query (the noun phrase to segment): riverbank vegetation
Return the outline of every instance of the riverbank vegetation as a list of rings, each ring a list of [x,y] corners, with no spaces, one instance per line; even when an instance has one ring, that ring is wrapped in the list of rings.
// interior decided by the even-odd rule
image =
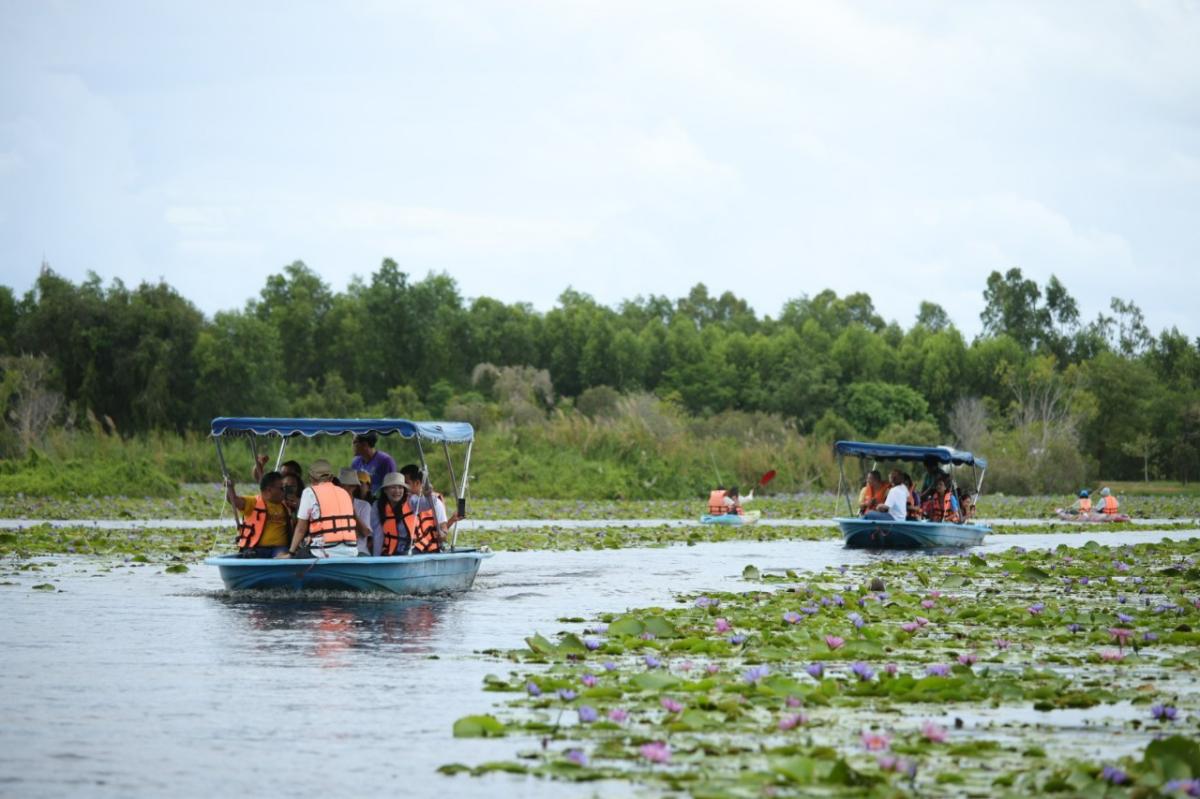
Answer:
[[[1200,471],[1200,352],[1196,342],[1174,329],[1151,334],[1137,306],[1115,297],[1109,313],[1084,321],[1067,289],[1055,277],[1042,287],[1015,269],[988,277],[982,335],[968,342],[944,309],[926,302],[908,328],[879,316],[866,292],[840,297],[830,290],[786,300],[777,317],[760,316],[729,291],[715,297],[701,284],[681,298],[636,297],[610,309],[569,288],[550,312],[482,297],[466,302],[452,279],[435,273],[414,282],[391,260],[339,293],[299,261],[277,274],[242,308],[207,317],[165,283],[104,286],[97,276],[77,285],[46,269],[23,298],[0,285],[0,405],[7,423],[0,431],[0,493],[58,495],[63,482],[41,460],[69,466],[72,485],[88,488],[97,478],[124,495],[135,482],[159,496],[174,496],[170,483],[212,479],[216,467],[204,430],[215,415],[388,416],[466,419],[476,425],[480,438],[472,468],[475,495],[645,499],[699,496],[717,480],[747,484],[770,468],[779,472],[774,491],[832,489],[837,478],[829,446],[835,438],[856,437],[914,443],[944,442],[982,452],[990,459],[989,487],[1008,493],[1066,492],[1097,485],[1098,477],[1190,483]],[[297,443],[296,455],[349,460],[349,443]],[[235,474],[247,474],[248,455],[233,462]],[[118,476],[109,473],[120,462],[134,471]]]
[[[801,575],[744,569],[744,591],[680,597],[675,608],[641,608],[607,614],[548,637],[531,630],[524,647],[500,654],[514,671],[485,678],[484,689],[511,697],[499,709],[461,718],[452,726],[455,737],[511,736],[509,759],[442,766],[446,774],[505,772],[574,781],[619,780],[701,797],[800,796],[1023,796],[1056,793],[1091,796],[1190,796],[1200,792],[1200,704],[1194,691],[1200,635],[1200,539],[1109,548],[1097,545],[949,558],[904,558]]]

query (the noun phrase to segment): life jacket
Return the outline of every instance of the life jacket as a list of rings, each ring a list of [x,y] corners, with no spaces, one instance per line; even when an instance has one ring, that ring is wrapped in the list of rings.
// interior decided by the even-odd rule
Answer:
[[[403,519],[411,541],[411,552],[416,553],[435,553],[440,551],[439,533],[436,513],[432,507],[420,511],[414,514],[407,506]],[[441,499],[441,495],[434,493],[435,500]]]
[[[869,483],[864,486],[868,503],[868,510],[874,510],[878,505],[886,503],[888,493],[891,487],[889,484],[881,482],[879,488],[873,492]]]
[[[1118,503],[1115,497],[1110,495],[1104,497],[1100,509],[1099,509],[1101,513],[1110,514],[1118,513]]]
[[[267,522],[267,509],[265,501],[260,493],[254,499],[254,507],[250,514],[239,521],[237,529],[238,533],[237,545],[239,549],[244,549],[256,547],[261,539]]]
[[[708,503],[708,511],[710,515],[723,515],[729,512],[730,508],[723,503],[727,493],[723,490],[720,489],[711,491]]]
[[[411,542],[412,538],[407,519],[412,516],[406,496],[400,503],[401,511],[399,518],[394,511],[391,502],[385,498],[379,503],[381,523],[384,536],[382,545],[381,556],[392,556],[399,553],[401,539],[406,538]]]
[[[320,517],[310,522],[308,532],[311,537],[321,535],[326,546],[342,543],[352,544],[356,542],[357,520],[354,511],[353,501],[346,491],[330,482],[316,483],[311,486],[316,498]]]
[[[954,505],[954,496],[953,492],[948,490],[943,498],[942,509],[942,521],[947,522],[956,523],[960,522],[960,516]]]
[[[948,490],[939,504],[936,493],[925,503],[924,510],[926,518],[931,521],[957,523],[961,520],[959,514],[954,507],[954,494]]]
[[[1078,502],[1079,511],[1082,513],[1090,512],[1092,508],[1092,504],[1090,498],[1080,498]]]

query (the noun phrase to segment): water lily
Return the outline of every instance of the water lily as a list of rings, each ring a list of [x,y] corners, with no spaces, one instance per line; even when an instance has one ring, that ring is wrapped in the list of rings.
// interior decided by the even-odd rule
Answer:
[[[607,714],[608,719],[618,724],[622,723],[628,719],[628,711],[620,708],[614,708],[609,710]]]
[[[568,702],[572,701],[577,697],[577,693],[573,690],[565,688],[560,688],[557,692],[558,697],[562,700]]]
[[[717,674],[720,670],[720,665],[716,663],[710,663],[706,665],[705,670],[708,674]]]
[[[542,692],[539,686],[530,680],[525,686],[529,696],[534,697],[540,696]]]
[[[786,731],[807,723],[809,719],[805,714],[801,713],[789,714],[782,717],[778,723],[778,729],[782,731]]]
[[[653,742],[642,745],[639,750],[642,757],[651,762],[663,764],[668,763],[671,758],[671,750],[668,744],[664,742]]]
[[[958,662],[962,665],[969,667],[978,662],[979,658],[977,654],[971,652],[969,653],[963,653],[958,656]]]
[[[594,687],[598,681],[595,675],[588,673],[581,676],[581,683],[588,688]]]
[[[877,764],[882,771],[890,771],[898,773],[906,773],[911,776],[915,776],[916,770],[916,765],[896,756],[890,755],[883,755],[877,758]]]
[[[655,634],[648,632],[644,632],[639,635],[640,640],[650,641],[655,640]]]
[[[617,670],[617,667],[615,663],[611,661],[607,661],[603,664],[603,668],[607,671],[611,672]]]
[[[839,594],[835,594],[831,596],[831,600],[836,606],[843,607],[845,603],[844,598]]]
[[[685,708],[682,704],[675,700],[668,697],[663,697],[660,702],[663,708],[672,713],[680,713]]]
[[[857,677],[861,681],[868,681],[874,678],[875,672],[867,663],[859,661],[852,664],[851,670]]]
[[[803,618],[800,614],[794,611],[788,611],[783,614],[783,620],[790,624],[796,624]]]
[[[934,600],[930,599],[925,599],[920,602],[922,608],[927,610],[933,608],[936,604]]]
[[[1158,641],[1158,634],[1148,631],[1143,633],[1142,640],[1147,643],[1152,643]]]
[[[1151,707],[1151,713],[1154,718],[1161,721],[1174,721],[1177,717],[1178,712],[1176,707],[1170,705],[1156,704]]]
[[[951,670],[951,666],[944,664],[929,664],[926,669],[926,675],[931,676],[944,677],[949,675]]]
[[[915,620],[918,625],[922,627],[926,626],[930,624],[930,620],[926,618],[918,616]]]
[[[579,721],[582,723],[591,723],[596,721],[598,717],[597,711],[592,707],[585,705],[581,705],[577,710]]]
[[[580,767],[586,767],[590,761],[587,756],[581,749],[569,749],[564,754],[564,758],[568,761]]]
[[[1040,615],[1044,611],[1045,607],[1044,603],[1037,602],[1027,608],[1028,612],[1032,615]]]
[[[795,708],[801,706],[802,702],[800,698],[796,696],[789,695],[785,701],[786,706],[790,708]]]
[[[847,618],[853,623],[856,629],[860,629],[864,626],[865,622],[863,618],[857,613],[850,613]]]
[[[753,667],[743,672],[742,679],[749,684],[754,684],[768,675],[770,671],[769,667],[763,665]]]
[[[685,660],[678,664],[677,668],[681,671],[686,672],[691,671],[694,667],[693,662],[689,660]]]
[[[1172,779],[1161,786],[1164,793],[1182,793],[1187,796],[1194,797],[1200,797],[1200,779]]]
[[[1011,647],[1011,643],[1008,639],[998,638],[994,642],[995,646],[1000,650],[1007,650]]]
[[[1082,630],[1082,626],[1077,623],[1071,623],[1067,625],[1068,631],[1072,633],[1077,633]]]
[[[717,618],[714,622],[714,628],[717,633],[724,633],[729,631],[733,628],[725,618]]]
[[[601,642],[597,639],[593,638],[585,638],[583,642],[585,646],[589,651],[593,651],[597,650],[601,646]]]
[[[1116,614],[1119,621],[1123,623],[1129,623],[1133,621],[1133,617],[1129,615],[1121,613]]]
[[[861,740],[865,748],[869,751],[884,751],[890,748],[890,736],[885,733],[878,733],[864,729],[861,734]]]
[[[1125,628],[1112,627],[1114,628],[1109,628],[1108,633],[1117,644],[1122,647],[1128,645],[1134,634],[1134,630]]]
[[[930,720],[925,720],[921,726],[921,734],[927,740],[934,743],[945,743],[948,737],[948,733],[946,728],[939,725]]]
[[[900,625],[902,630],[907,633],[911,634],[915,632],[921,626],[916,622],[905,622]]]
[[[1127,597],[1124,595],[1119,595],[1116,597],[1118,604],[1127,604]]]
[[[895,676],[898,671],[898,666],[895,662],[890,662],[885,665],[884,669],[887,674],[891,676]]]
[[[744,634],[735,634],[727,639],[730,644],[735,645],[741,645],[747,640],[747,636]]]
[[[1115,785],[1120,785],[1126,783],[1129,779],[1127,774],[1121,768],[1109,765],[1104,766],[1100,775],[1102,779]]]
[[[645,655],[643,659],[646,666],[652,669],[660,667],[662,665],[662,661],[658,658],[652,655]]]
[[[805,670],[809,675],[818,680],[822,679],[824,671],[824,665],[818,662],[819,663],[813,663],[807,666]]]
[[[1116,650],[1105,650],[1100,653],[1100,657],[1103,661],[1110,662],[1117,662],[1124,659],[1124,653]]]
[[[839,649],[844,645],[845,641],[843,638],[831,635],[827,635],[824,640],[831,651]]]
[[[700,608],[716,607],[720,604],[719,600],[711,598],[707,596],[700,596],[695,601],[695,607]]]

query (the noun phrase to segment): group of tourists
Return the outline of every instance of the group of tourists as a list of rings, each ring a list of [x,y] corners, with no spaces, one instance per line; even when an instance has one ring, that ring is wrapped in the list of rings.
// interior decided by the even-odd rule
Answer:
[[[943,470],[937,461],[928,459],[925,463],[926,473],[921,490],[917,490],[911,475],[899,469],[891,469],[887,483],[877,469],[869,471],[858,498],[860,516],[868,519],[902,521],[926,520],[937,522],[964,523],[973,518],[975,509],[970,492],[965,489],[956,489],[952,477]]]
[[[1078,493],[1078,499],[1072,509],[1080,514],[1089,514],[1094,512],[1104,514],[1114,515],[1119,513],[1119,503],[1108,487],[1103,487],[1100,493],[1100,499],[1098,505],[1094,507],[1090,497],[1090,492],[1085,488]]]
[[[302,465],[293,460],[283,463],[278,471],[263,472],[267,456],[257,457],[254,473],[260,488],[258,495],[238,495],[232,481],[226,481],[226,499],[240,515],[237,544],[243,557],[266,558],[312,557],[336,546],[354,546],[359,556],[389,556],[438,552],[444,548],[449,526],[460,519],[457,515],[448,518],[443,498],[433,490],[420,466],[412,463],[398,469],[392,457],[376,448],[377,436],[362,433],[354,438],[355,456],[349,467],[336,470],[328,460],[318,459],[308,467],[309,485],[304,484]]]

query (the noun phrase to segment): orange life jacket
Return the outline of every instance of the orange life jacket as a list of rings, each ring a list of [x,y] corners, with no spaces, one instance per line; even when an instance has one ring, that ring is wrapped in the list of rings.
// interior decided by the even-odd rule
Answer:
[[[891,487],[889,484],[881,482],[879,488],[874,491],[870,487],[869,483],[864,486],[868,503],[868,510],[874,510],[878,505],[886,503],[888,493]]]
[[[439,532],[435,510],[431,507],[414,514],[410,508],[403,518],[411,540],[411,550],[415,553],[435,553],[440,551]],[[440,500],[442,495],[434,493],[434,500]]]
[[[354,511],[353,501],[346,491],[330,482],[316,483],[311,486],[316,498],[320,517],[310,522],[308,532],[310,536],[322,535],[325,546],[333,544],[344,543],[352,544],[356,542],[357,520]]]
[[[257,546],[264,532],[267,520],[267,509],[265,501],[260,493],[254,499],[254,507],[250,514],[244,517],[238,524],[238,534],[237,545],[239,549],[253,548]]]
[[[1100,513],[1111,514],[1118,513],[1118,503],[1115,497],[1110,495],[1104,497],[1100,509]]]
[[[1080,498],[1078,503],[1079,505],[1079,511],[1082,513],[1090,512],[1092,508],[1092,504],[1090,498]]]
[[[381,554],[389,557],[400,553],[400,540],[407,537],[414,552],[436,552],[440,550],[438,540],[436,514],[431,510],[425,510],[417,514],[412,513],[407,498],[401,503],[401,513],[398,518],[390,502],[385,501],[381,503],[381,525],[384,535]]]
[[[956,523],[960,521],[960,516],[954,509],[953,493],[948,490],[943,497],[941,503],[938,502],[936,494],[927,501],[923,509],[927,519],[931,521]]]
[[[942,507],[942,521],[956,523],[960,522],[960,517],[958,513],[954,508],[954,496],[953,492],[948,490],[944,496]]]
[[[708,511],[710,515],[723,515],[730,512],[730,508],[724,504],[724,500],[727,493],[723,490],[719,489],[711,491],[708,503]]]

